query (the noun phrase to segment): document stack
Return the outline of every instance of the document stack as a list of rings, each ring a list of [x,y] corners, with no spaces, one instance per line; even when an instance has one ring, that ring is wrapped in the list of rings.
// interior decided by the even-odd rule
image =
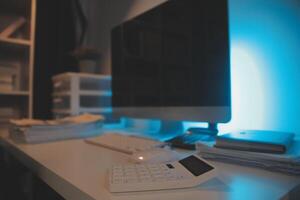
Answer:
[[[248,166],[263,168],[272,171],[279,172],[296,175],[300,175],[300,141],[295,140],[285,154],[262,153],[246,151],[228,149],[218,148],[213,145],[215,144],[207,144],[199,143],[196,145],[198,154],[204,158],[224,162],[241,165]]]
[[[20,84],[20,64],[17,62],[5,62],[1,61],[0,64],[0,91],[8,91],[19,90]]]
[[[0,107],[0,129],[6,129],[8,128],[9,120],[10,119],[14,118],[18,118],[20,115],[19,111],[16,109],[12,107]]]
[[[56,120],[33,120],[29,119],[15,120],[11,120],[12,127],[10,129],[10,137],[14,140],[18,142],[33,143],[37,143],[53,141],[66,139],[81,138],[89,137],[94,136],[99,134],[101,130],[104,118],[100,115],[84,114],[83,115],[72,117],[67,117],[62,119]]]

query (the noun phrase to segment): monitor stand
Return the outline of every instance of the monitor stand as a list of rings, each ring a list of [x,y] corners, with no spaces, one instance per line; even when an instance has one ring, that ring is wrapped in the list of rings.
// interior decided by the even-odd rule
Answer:
[[[184,134],[174,137],[171,139],[164,141],[170,143],[172,147],[183,148],[183,149],[194,150],[196,149],[196,147],[195,143],[199,141],[205,142],[209,142],[214,140],[218,133],[217,124],[215,123],[209,123],[207,128],[193,127],[195,128],[189,128]]]
[[[176,137],[180,135],[184,132],[183,122],[181,121],[171,121],[161,120],[159,129],[157,133],[161,140],[165,141],[164,140]]]
[[[182,121],[157,120],[136,119],[134,118],[122,118],[124,119],[120,121],[124,124],[122,126],[122,130],[133,133],[139,133],[146,137],[159,140],[160,141],[164,141],[168,139],[173,138],[179,135],[181,135],[184,131],[183,125]]]

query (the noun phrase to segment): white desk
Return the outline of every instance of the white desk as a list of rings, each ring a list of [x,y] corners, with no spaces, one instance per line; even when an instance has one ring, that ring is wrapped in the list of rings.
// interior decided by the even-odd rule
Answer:
[[[32,145],[26,144],[17,144],[6,137],[1,137],[0,143],[5,149],[9,151],[25,165],[56,191],[65,198],[69,200],[97,199],[98,200],[151,200],[156,199],[171,200],[194,199],[231,199],[235,200],[260,199],[276,199],[287,198],[292,190],[293,199],[299,197],[300,177],[294,177],[253,168],[242,167],[238,166],[214,162],[220,171],[220,176],[196,188],[132,193],[122,194],[112,194],[108,192],[105,185],[105,181],[107,169],[112,165],[118,163],[125,163],[129,161],[126,155],[103,148],[85,143],[83,140],[72,140]],[[298,188],[295,193],[295,188]]]

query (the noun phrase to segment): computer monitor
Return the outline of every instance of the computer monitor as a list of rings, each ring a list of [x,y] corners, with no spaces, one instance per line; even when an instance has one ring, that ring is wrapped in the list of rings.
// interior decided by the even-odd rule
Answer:
[[[207,122],[211,124],[228,122],[231,118],[230,71],[230,56],[228,22],[228,0],[170,0],[148,11],[113,28],[111,33],[112,59],[112,98],[113,112],[119,116],[125,116],[137,118],[157,119],[170,121],[186,121]]]

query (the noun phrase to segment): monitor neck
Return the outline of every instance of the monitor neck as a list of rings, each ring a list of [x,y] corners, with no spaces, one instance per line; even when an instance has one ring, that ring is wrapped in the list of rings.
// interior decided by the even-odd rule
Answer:
[[[207,128],[199,127],[193,127],[189,128],[186,132],[192,134],[204,134],[213,136],[217,136],[218,132],[218,127],[217,123],[208,123],[208,127]]]
[[[184,132],[183,123],[180,121],[169,121],[161,120],[159,133],[162,135],[166,136],[167,135],[174,136],[182,134]]]

